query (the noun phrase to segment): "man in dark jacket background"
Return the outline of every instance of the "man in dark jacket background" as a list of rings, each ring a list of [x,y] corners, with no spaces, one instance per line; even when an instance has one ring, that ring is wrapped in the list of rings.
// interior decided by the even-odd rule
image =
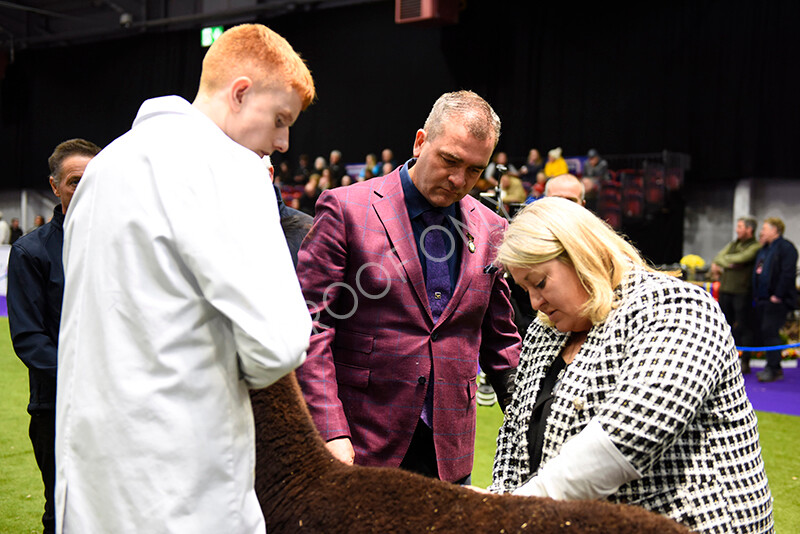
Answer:
[[[772,217],[765,220],[762,226],[760,237],[763,247],[756,256],[755,267],[753,273],[753,291],[758,329],[760,336],[761,346],[776,346],[782,343],[779,333],[780,328],[784,325],[789,311],[796,309],[798,297],[796,282],[798,254],[796,247],[789,241],[782,237],[786,226],[780,218]],[[758,380],[762,382],[771,382],[783,378],[780,349],[766,352],[767,365],[765,369],[757,374]]]
[[[49,159],[51,189],[61,202],[54,207],[52,220],[15,241],[9,256],[7,297],[9,324],[13,346],[16,353],[29,369],[30,397],[28,411],[31,416],[29,433],[37,463],[42,474],[45,491],[45,509],[42,520],[45,534],[55,533],[54,505],[55,465],[55,411],[58,337],[64,284],[62,257],[64,216],[87,163],[101,150],[98,146],[82,139],[71,139],[58,145]]]
[[[298,252],[303,240],[313,224],[313,217],[303,212],[288,206],[283,200],[280,187],[275,183],[275,169],[272,163],[270,156],[264,156],[263,160],[269,171],[270,177],[272,181],[277,201],[281,226],[296,270],[298,262]]]

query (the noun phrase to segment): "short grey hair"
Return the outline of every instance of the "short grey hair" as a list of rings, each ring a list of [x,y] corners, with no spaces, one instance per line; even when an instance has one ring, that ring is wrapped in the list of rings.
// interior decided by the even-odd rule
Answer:
[[[424,128],[429,139],[433,139],[442,132],[444,123],[456,117],[476,139],[482,140],[493,138],[495,147],[500,139],[501,122],[498,116],[487,101],[472,91],[462,90],[443,94],[438,98],[424,124]]]
[[[755,234],[758,223],[755,217],[748,215],[737,218],[737,220],[743,222],[746,227],[750,229]]]

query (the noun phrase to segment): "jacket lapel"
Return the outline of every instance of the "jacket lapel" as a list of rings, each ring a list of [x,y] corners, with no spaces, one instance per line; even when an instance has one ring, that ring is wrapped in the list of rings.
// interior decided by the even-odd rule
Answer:
[[[480,233],[480,219],[475,206],[469,206],[463,199],[458,205],[461,212],[461,223],[453,222],[457,228],[455,236],[456,242],[461,244],[461,252],[459,272],[453,294],[441,315],[437,324],[442,324],[452,314],[474,278],[477,269],[484,268],[480,263],[485,254],[474,248],[475,252],[469,250],[470,242],[475,247],[484,247],[491,246],[485,233]],[[488,240],[482,244],[481,240]]]
[[[373,207],[387,234],[388,239],[393,251],[406,275],[406,280],[410,283],[431,320],[432,317],[424,283],[424,279],[415,241],[404,199],[399,173],[396,169],[385,180],[379,189],[372,191],[376,198],[373,203]],[[402,272],[398,265],[397,272]]]

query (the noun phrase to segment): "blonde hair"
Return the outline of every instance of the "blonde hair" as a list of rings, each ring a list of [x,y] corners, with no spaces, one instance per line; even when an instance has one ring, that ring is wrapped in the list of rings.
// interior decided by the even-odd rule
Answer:
[[[495,262],[506,268],[530,268],[553,259],[557,259],[573,267],[582,285],[590,296],[582,310],[582,314],[594,324],[602,323],[617,303],[615,290],[623,281],[627,273],[637,267],[651,270],[634,247],[619,235],[605,222],[580,205],[563,198],[549,197],[535,201],[517,213],[506,231]],[[539,318],[548,324],[552,324],[545,315],[540,313]]]
[[[785,223],[780,218],[776,217],[769,217],[764,220],[765,223],[769,224],[775,228],[778,234],[782,236],[785,230]]]
[[[199,93],[212,93],[225,86],[239,76],[249,76],[258,89],[268,89],[284,84],[290,85],[301,97],[303,111],[312,103],[316,95],[313,79],[308,68],[299,55],[283,37],[265,26],[258,24],[243,24],[228,29],[209,49],[204,57],[199,89]]]

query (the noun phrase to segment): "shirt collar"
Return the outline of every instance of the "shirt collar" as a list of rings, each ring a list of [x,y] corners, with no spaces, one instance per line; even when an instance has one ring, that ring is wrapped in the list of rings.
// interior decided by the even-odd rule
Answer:
[[[54,206],[53,215],[51,220],[55,225],[59,227],[63,227],[63,224],[65,216],[62,210],[62,205],[63,204],[59,203]]]
[[[445,215],[445,220],[448,221],[450,217],[456,217],[458,202],[454,203],[447,207],[443,208],[437,208],[431,205],[428,201],[417,188],[411,179],[408,169],[416,163],[416,158],[411,158],[404,164],[400,170],[401,183],[404,194],[405,202],[410,220],[413,220],[426,211],[432,210],[440,212]]]

